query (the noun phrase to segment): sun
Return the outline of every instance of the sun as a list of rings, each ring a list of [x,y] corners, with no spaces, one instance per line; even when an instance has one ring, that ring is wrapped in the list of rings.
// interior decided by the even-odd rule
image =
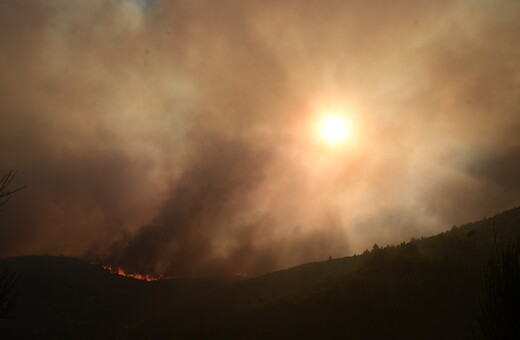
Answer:
[[[325,115],[320,119],[318,123],[317,132],[320,138],[326,143],[330,145],[336,145],[341,144],[349,140],[351,136],[352,130],[351,122],[343,115],[339,114],[328,114],[330,115]]]

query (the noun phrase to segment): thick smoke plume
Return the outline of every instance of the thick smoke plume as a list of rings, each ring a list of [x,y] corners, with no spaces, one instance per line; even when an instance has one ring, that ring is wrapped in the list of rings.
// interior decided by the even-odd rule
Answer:
[[[367,1],[348,0],[302,1],[81,0],[23,1],[0,1],[0,169],[20,169],[15,184],[28,186],[14,198],[0,217],[0,256],[49,253],[78,256],[125,268],[129,272],[174,275],[206,275],[239,272],[257,274],[305,262],[350,255],[370,247],[373,243],[386,244],[445,230],[453,225],[490,215],[520,203],[520,37],[520,2],[511,0]],[[312,125],[320,111],[331,107],[344,109],[354,123],[354,141],[342,148],[331,148],[317,141]]]

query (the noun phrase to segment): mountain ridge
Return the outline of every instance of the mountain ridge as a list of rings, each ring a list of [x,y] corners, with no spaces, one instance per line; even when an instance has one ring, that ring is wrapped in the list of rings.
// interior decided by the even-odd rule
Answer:
[[[439,234],[383,247],[374,245],[373,250],[352,256],[309,263],[251,278],[187,278],[148,282],[113,274],[99,266],[69,257],[30,256],[1,259],[0,265],[19,269],[22,275],[19,283],[20,295],[9,320],[0,320],[0,337],[10,339],[57,337],[62,338],[134,339],[147,338],[241,338],[245,334],[250,338],[264,338],[268,336],[279,338],[333,338],[346,336],[355,339],[372,339],[384,336],[428,339],[452,337],[466,338],[478,331],[476,320],[482,266],[490,255],[494,237],[513,238],[520,236],[520,206],[503,212],[493,217],[455,227]]]

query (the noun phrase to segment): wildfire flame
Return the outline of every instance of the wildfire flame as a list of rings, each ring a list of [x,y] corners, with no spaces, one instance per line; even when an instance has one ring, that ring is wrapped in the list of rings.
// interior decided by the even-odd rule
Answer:
[[[102,265],[102,268],[110,272],[110,273],[126,277],[128,277],[140,280],[149,281],[155,281],[167,279],[182,278],[188,278],[183,276],[177,276],[153,275],[149,274],[143,275],[135,273],[128,273],[121,267],[115,267],[108,265]],[[244,279],[251,278],[252,276],[248,274],[239,272],[236,272],[229,274],[232,277]],[[192,276],[191,278],[197,277],[200,278],[204,278],[204,276]],[[91,264],[96,264],[95,262]]]
[[[122,276],[129,277],[141,280],[150,281],[155,281],[165,279],[169,279],[172,277],[168,277],[163,275],[158,276],[154,276],[149,274],[144,275],[131,273],[126,273],[122,267],[118,267],[116,268],[111,266],[105,265],[101,265],[104,269],[109,271],[113,274],[121,275]]]

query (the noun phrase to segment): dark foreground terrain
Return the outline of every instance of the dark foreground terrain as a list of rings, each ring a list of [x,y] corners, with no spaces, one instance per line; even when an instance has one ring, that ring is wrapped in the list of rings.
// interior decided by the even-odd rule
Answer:
[[[67,257],[32,256],[0,260],[0,266],[12,268],[21,274],[17,286],[18,295],[8,319],[0,320],[0,339],[7,339],[232,339],[302,339],[477,339],[481,336],[477,320],[481,290],[482,268],[491,254],[494,234],[506,240],[520,236],[520,207],[491,218],[453,228],[447,232],[395,246],[377,247],[361,255],[307,264],[249,279],[232,278],[176,279],[148,282],[112,274],[98,266]]]

